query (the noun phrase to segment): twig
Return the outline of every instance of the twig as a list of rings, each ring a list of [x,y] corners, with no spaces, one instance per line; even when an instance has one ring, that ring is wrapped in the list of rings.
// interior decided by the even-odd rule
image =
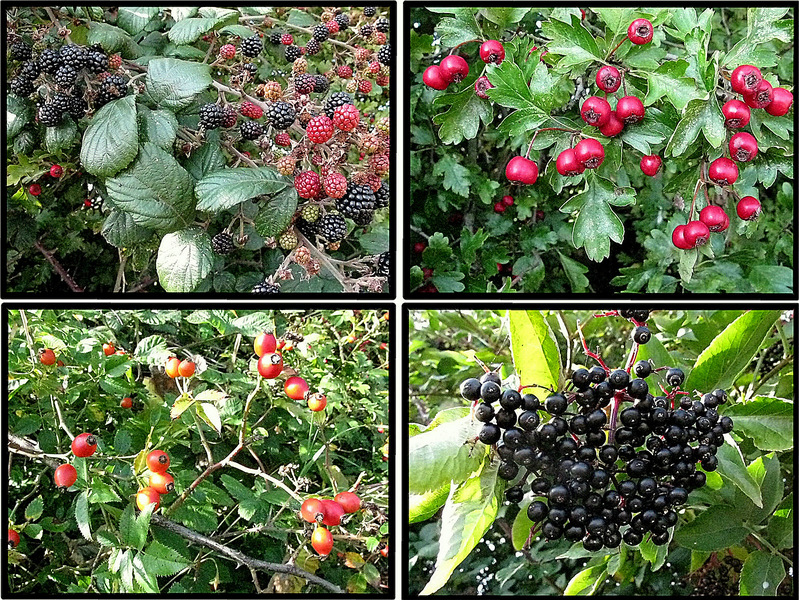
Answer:
[[[288,23],[272,17],[272,20],[287,28],[302,32],[312,37],[313,33],[311,30]],[[326,40],[331,43],[348,49],[353,52],[357,52],[356,48],[348,44],[332,38]],[[239,18],[239,22],[245,22],[249,20],[263,20],[263,15],[249,15],[247,16],[243,16]]]
[[[37,240],[34,244],[34,247],[41,252],[50,263],[63,280],[70,288],[74,292],[82,292],[84,291],[72,278],[54,257],[53,254],[44,248],[40,241]]]

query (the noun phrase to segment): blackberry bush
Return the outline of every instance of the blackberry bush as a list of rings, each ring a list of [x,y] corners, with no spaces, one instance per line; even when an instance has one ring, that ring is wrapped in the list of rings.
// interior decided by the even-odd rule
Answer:
[[[15,258],[7,263],[12,291],[83,291],[97,294],[112,291],[248,293],[264,280],[280,286],[281,293],[389,293],[389,280],[374,275],[373,257],[388,250],[390,215],[388,193],[392,159],[389,120],[391,86],[388,70],[379,66],[378,57],[390,54],[387,32],[377,31],[367,39],[354,36],[349,21],[358,29],[391,17],[390,7],[367,19],[360,8],[272,7],[268,14],[243,6],[202,32],[190,28],[193,17],[214,20],[206,8],[184,20],[169,10],[153,14],[121,6],[116,9],[24,6],[8,12],[6,88],[8,196],[37,202],[11,202],[4,224]],[[355,69],[364,95],[351,96],[336,70],[343,64]],[[361,196],[337,206],[350,184],[366,187]],[[381,156],[360,156],[364,137]],[[79,211],[89,197],[103,207],[99,210]],[[48,176],[55,161],[64,168],[61,178]],[[226,255],[229,240],[237,250],[235,257]]]

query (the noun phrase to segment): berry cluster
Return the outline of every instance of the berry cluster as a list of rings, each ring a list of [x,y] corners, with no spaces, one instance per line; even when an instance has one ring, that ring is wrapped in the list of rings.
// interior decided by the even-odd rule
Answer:
[[[729,555],[720,561],[713,555],[701,568],[691,575],[691,578],[696,579],[691,595],[696,596],[734,596],[739,594],[738,580],[743,569],[743,563],[735,557]]]
[[[554,391],[542,402],[534,395],[503,387],[498,373],[488,371],[479,379],[469,378],[460,385],[461,396],[475,403],[474,418],[483,423],[478,440],[493,446],[501,461],[497,476],[514,484],[505,493],[509,502],[521,503],[528,485],[533,499],[527,510],[528,517],[548,540],[564,538],[573,542],[582,541],[587,551],[619,546],[622,540],[629,545],[638,545],[648,533],[656,545],[666,544],[678,519],[677,507],[686,503],[689,493],[705,485],[705,471],[714,471],[719,463],[715,455],[733,424],[731,418],[718,415],[717,407],[727,401],[727,393],[720,389],[693,399],[680,388],[686,378],[680,368],[654,367],[650,361],[634,362],[639,346],[651,340],[651,331],[645,326],[650,310],[625,310],[606,313],[601,316],[621,316],[634,324],[629,367],[611,370],[595,355],[601,365],[574,370],[567,390]],[[656,374],[670,390],[658,396],[651,393],[646,378]]]
[[[311,497],[303,501],[300,510],[300,517],[307,522],[316,525],[311,535],[311,542],[314,549],[320,556],[328,556],[332,550],[334,542],[332,534],[326,527],[339,526],[345,515],[354,513],[361,509],[362,502],[359,496],[352,492],[339,492],[333,499],[323,499]]]

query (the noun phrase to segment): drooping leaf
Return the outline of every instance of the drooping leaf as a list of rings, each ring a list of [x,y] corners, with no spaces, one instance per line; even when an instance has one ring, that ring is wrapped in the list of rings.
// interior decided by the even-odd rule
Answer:
[[[114,175],[129,165],[137,155],[139,148],[135,100],[133,95],[108,103],[95,114],[84,134],[80,154],[81,164],[86,171],[96,176],[107,177]]]

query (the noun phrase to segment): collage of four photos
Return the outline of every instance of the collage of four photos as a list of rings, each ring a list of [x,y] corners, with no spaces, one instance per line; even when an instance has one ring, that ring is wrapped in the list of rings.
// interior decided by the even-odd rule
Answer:
[[[3,5],[6,186],[2,288],[6,487],[1,496],[9,524],[2,597],[36,598],[121,595],[367,597],[466,596],[794,596],[796,269],[794,155],[795,5],[561,5],[402,1],[353,6],[329,4],[161,5],[12,3]]]

